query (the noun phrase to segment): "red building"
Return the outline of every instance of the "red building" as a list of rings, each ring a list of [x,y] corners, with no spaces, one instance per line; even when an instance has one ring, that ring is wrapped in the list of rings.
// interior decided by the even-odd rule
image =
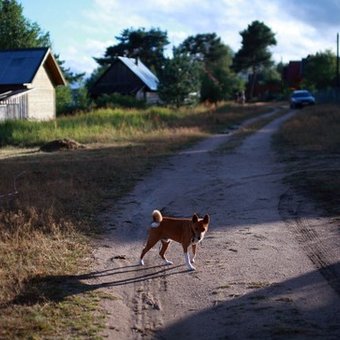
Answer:
[[[301,82],[303,81],[304,71],[304,67],[308,59],[308,58],[309,57],[305,58],[300,61],[290,61],[288,65],[284,67],[282,76],[284,84],[288,87],[293,89],[297,89],[301,88]]]

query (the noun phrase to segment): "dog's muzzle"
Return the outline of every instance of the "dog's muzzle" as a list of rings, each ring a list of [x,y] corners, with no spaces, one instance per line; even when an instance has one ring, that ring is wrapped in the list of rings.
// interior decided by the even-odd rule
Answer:
[[[192,244],[197,244],[204,238],[200,235],[194,235],[192,238]]]

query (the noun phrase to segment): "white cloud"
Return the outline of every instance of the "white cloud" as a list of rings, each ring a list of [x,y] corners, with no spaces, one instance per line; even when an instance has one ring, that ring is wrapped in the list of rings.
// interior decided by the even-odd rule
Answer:
[[[168,32],[168,38],[173,45],[177,45],[190,35],[215,32],[236,52],[240,48],[241,38],[239,32],[245,29],[252,21],[257,20],[264,22],[276,34],[277,46],[271,49],[276,61],[282,60],[286,62],[292,59],[301,59],[311,53],[335,46],[336,31],[340,31],[340,24],[333,20],[327,27],[325,19],[329,5],[333,10],[339,6],[335,0],[325,0],[319,3],[302,0],[298,2],[291,0],[274,0],[270,1],[256,0],[220,0],[212,1],[190,0],[146,0],[142,1],[128,0],[87,0],[90,5],[78,12],[73,21],[68,24],[69,33],[65,34],[60,52],[67,65],[79,71],[91,72],[97,65],[92,57],[97,56],[102,56],[106,48],[116,43],[115,36],[120,35],[123,29],[143,27],[147,28],[156,27]],[[315,20],[315,14],[318,7],[322,8],[322,25]]]
[[[75,43],[68,47],[63,53],[63,57],[66,61],[67,66],[72,68],[76,72],[80,73],[85,72],[90,75],[94,69],[98,67],[98,65],[94,59],[94,57],[102,57],[107,47],[112,45],[115,43],[111,40],[102,41],[98,40],[88,39],[83,43],[79,44]]]

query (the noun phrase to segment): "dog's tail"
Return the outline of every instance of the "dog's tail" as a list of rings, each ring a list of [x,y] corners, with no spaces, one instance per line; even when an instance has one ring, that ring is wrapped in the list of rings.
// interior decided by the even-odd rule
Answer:
[[[163,217],[160,211],[158,210],[154,210],[152,214],[153,219],[153,223],[151,225],[152,228],[157,228],[160,224],[163,218]]]

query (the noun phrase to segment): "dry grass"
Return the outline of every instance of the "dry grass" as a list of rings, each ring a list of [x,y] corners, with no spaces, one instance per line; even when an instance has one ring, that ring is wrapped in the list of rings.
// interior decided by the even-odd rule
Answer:
[[[88,144],[86,149],[48,154],[39,152],[35,149],[16,149],[12,147],[0,150],[0,338],[8,339],[17,338],[37,338],[68,337],[85,338],[94,337],[103,325],[99,304],[99,299],[95,292],[91,292],[79,281],[72,281],[73,275],[86,272],[90,262],[89,256],[90,250],[89,241],[93,234],[102,232],[96,222],[96,215],[107,205],[114,206],[114,201],[131,188],[138,179],[155,163],[157,158],[166,156],[185,145],[205,136],[212,131],[217,131],[249,117],[268,111],[268,106],[262,105],[241,107],[229,105],[215,111],[201,109],[194,112],[183,113],[181,119],[174,122],[171,117],[167,117],[167,123],[160,122],[154,130],[136,129],[128,136],[121,136],[114,142],[110,139],[105,142]]]
[[[316,153],[320,151],[331,152],[338,152],[340,144],[340,136],[339,132],[340,120],[340,110],[338,106],[334,105],[326,105],[324,106],[317,106],[304,109],[303,111],[293,119],[287,122],[282,128],[281,135],[288,147],[294,148],[296,153],[300,151],[304,152],[309,151]]]
[[[189,129],[199,126],[201,130],[209,131],[224,123],[231,124],[235,121],[245,118],[247,114],[255,114],[262,111],[265,105],[247,105],[241,106],[233,104],[229,104],[216,108],[202,105],[194,108],[185,107],[178,110],[161,107],[152,107],[144,110],[130,109],[98,109],[92,112],[85,112],[72,116],[60,117],[55,121],[40,122],[30,121],[10,121],[0,122],[0,145],[5,146],[12,145],[26,147],[39,146],[51,140],[66,138],[73,139],[81,143],[89,144],[96,143],[110,143],[125,140],[129,140],[169,128],[185,127]]]
[[[274,142],[280,153],[280,158],[288,163],[289,170],[293,174],[287,178],[297,189],[307,195],[312,197],[330,213],[337,215],[340,213],[340,197],[339,195],[340,187],[340,109],[337,105],[322,105],[303,109],[298,115],[284,124],[281,130],[274,140]]]

